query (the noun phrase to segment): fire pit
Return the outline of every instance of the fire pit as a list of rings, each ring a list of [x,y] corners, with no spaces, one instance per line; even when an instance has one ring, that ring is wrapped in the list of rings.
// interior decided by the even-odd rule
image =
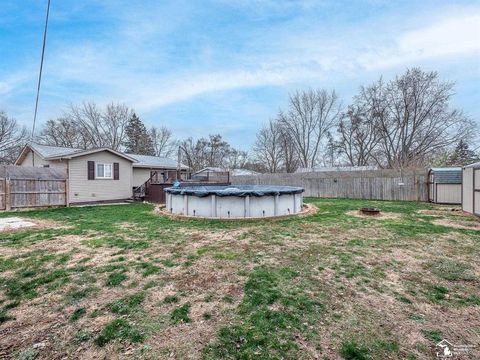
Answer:
[[[360,208],[359,212],[363,215],[373,216],[381,214],[380,213],[380,209],[376,208]]]

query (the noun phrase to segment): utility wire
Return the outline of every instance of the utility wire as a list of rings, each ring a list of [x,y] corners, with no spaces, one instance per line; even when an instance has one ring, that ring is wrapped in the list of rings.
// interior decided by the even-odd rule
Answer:
[[[43,36],[43,42],[41,55],[41,59],[39,73],[36,98],[34,115],[33,122],[31,137],[32,142],[34,138],[34,137],[37,114],[40,90],[42,75],[44,58],[46,43],[48,24],[49,15],[50,7],[50,0],[48,0],[47,5],[46,17]]]

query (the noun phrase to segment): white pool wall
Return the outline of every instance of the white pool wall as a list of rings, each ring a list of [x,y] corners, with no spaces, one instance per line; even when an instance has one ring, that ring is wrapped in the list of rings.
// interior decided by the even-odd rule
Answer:
[[[204,197],[200,197],[193,195],[185,195],[166,193],[166,207],[171,213],[188,216],[215,218],[256,218],[280,216],[294,214],[301,212],[303,204],[303,194],[290,194],[270,195],[256,196],[248,195],[244,197],[230,196],[219,196],[212,194]]]

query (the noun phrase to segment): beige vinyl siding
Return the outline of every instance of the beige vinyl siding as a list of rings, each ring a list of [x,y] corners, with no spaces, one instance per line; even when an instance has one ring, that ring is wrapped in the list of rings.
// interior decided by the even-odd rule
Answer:
[[[126,199],[132,197],[132,162],[106,151],[96,153],[74,158],[69,161],[69,195],[70,203],[106,201]],[[101,163],[112,164],[115,162],[119,163],[119,180],[107,179],[102,179],[88,180],[87,165],[88,160]]]
[[[136,187],[140,186],[146,182],[150,177],[150,175],[151,169],[137,168],[133,167],[133,186]]]
[[[462,192],[461,194],[462,188],[462,184],[435,184],[436,189],[436,193],[435,202],[442,204],[461,204],[462,200],[461,201]]]
[[[472,213],[473,213],[473,195],[474,197],[473,190],[473,168],[465,168],[463,171],[463,188],[462,209],[467,212]]]
[[[65,169],[66,171],[67,165],[67,161],[65,160],[57,160],[53,161],[45,160],[34,152],[30,151],[29,151],[20,165],[21,166],[27,166],[42,167],[45,165],[49,165],[49,167],[61,169]]]

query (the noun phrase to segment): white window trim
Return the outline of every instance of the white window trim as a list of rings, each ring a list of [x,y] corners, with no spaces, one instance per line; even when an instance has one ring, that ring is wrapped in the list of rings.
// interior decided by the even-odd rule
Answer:
[[[109,180],[113,179],[113,174],[114,170],[113,167],[113,163],[109,163],[95,162],[95,179],[102,180]],[[106,176],[100,177],[98,175],[98,165],[103,165],[104,167],[104,175],[105,173],[105,166],[110,166],[111,172],[111,176],[109,177],[104,177]]]

